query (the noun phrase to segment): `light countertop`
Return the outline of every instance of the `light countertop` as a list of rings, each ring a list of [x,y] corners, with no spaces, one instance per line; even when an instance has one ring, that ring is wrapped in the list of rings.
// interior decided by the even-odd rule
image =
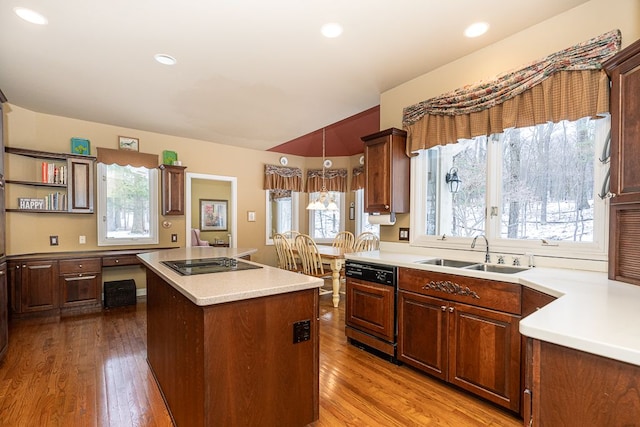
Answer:
[[[640,323],[640,286],[609,280],[606,273],[564,269],[536,267],[514,274],[491,273],[480,271],[415,263],[435,256],[379,251],[349,254],[345,256],[348,259],[476,277],[515,283],[558,297],[558,299],[520,321],[520,333],[525,336],[625,362],[640,366],[640,332],[637,327]]]
[[[139,254],[138,257],[144,265],[156,273],[172,286],[196,305],[203,306],[292,292],[320,287],[323,283],[322,279],[313,277],[243,260],[242,261],[261,266],[263,268],[218,273],[183,276],[162,264],[161,261],[165,261],[220,257],[240,257],[254,253],[256,249],[245,248],[191,247],[164,250]]]

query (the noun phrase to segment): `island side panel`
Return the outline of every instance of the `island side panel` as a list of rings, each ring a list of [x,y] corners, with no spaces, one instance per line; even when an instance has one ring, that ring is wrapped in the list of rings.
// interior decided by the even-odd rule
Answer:
[[[319,419],[319,300],[317,288],[295,292],[205,307],[205,376],[211,380],[206,383],[207,395],[206,425],[222,425],[255,426],[261,425],[302,426]],[[309,340],[294,344],[294,323],[308,320],[310,324]]]
[[[202,338],[204,334],[203,313],[202,309],[196,306],[151,270],[147,268],[147,359],[173,419],[178,426],[204,426],[204,384],[205,378],[203,370],[204,350]]]

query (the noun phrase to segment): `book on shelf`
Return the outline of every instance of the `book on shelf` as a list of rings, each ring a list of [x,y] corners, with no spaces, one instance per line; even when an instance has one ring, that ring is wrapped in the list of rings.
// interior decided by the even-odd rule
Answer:
[[[41,167],[41,179],[42,183],[53,184],[67,184],[67,165],[57,165],[54,163],[42,162]]]

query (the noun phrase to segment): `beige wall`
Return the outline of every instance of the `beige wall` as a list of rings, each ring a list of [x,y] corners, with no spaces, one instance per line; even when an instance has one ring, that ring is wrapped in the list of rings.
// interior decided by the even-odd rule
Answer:
[[[402,128],[402,116],[403,108],[466,85],[473,84],[482,80],[489,80],[507,71],[520,68],[528,63],[614,29],[621,30],[623,47],[640,38],[640,0],[593,0],[503,40],[389,90],[380,95],[380,129],[386,129],[391,127]],[[397,216],[396,226],[381,227],[381,241],[398,241],[398,227],[409,227],[409,214]]]

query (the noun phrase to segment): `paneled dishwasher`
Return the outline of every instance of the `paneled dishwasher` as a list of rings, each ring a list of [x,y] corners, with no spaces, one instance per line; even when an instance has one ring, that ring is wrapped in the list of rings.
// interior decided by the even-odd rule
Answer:
[[[347,260],[345,265],[346,285],[345,316],[345,333],[350,343],[391,361],[397,364],[397,322],[396,309],[397,287],[397,267]]]

